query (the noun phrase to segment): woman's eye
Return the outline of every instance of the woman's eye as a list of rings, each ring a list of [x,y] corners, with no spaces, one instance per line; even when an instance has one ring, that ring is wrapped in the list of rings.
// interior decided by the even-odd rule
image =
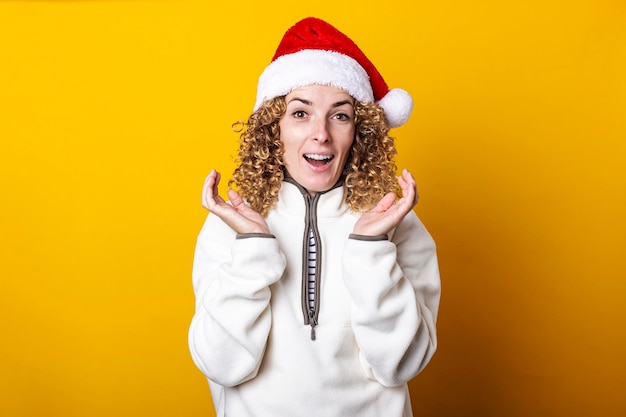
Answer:
[[[298,111],[293,112],[293,116],[296,118],[304,118],[306,116],[306,112],[305,112],[301,110],[296,110]]]
[[[338,114],[336,114],[335,117],[336,119],[342,121],[346,121],[351,120],[351,118],[348,114],[340,113]]]

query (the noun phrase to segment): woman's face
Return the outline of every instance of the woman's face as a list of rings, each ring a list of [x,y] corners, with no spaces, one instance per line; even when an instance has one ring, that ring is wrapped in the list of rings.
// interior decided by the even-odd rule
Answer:
[[[316,85],[311,85],[295,89],[286,96],[286,113],[279,122],[281,139],[284,150],[283,161],[290,176],[311,193],[326,191],[336,183],[341,175],[352,145],[355,135],[354,100],[346,91],[336,87]]]

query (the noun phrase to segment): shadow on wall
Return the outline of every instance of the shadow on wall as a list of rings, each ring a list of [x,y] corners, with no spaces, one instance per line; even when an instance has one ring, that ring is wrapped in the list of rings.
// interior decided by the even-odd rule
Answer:
[[[535,213],[526,193],[536,179],[521,174],[537,163],[531,153],[519,153],[503,145],[509,142],[493,135],[478,132],[470,136],[452,133],[436,140],[449,142],[454,138],[455,144],[437,149],[446,150],[445,155],[428,155],[434,161],[428,182],[428,208],[426,225],[437,242],[442,281],[442,296],[438,324],[438,351],[426,369],[409,384],[415,416],[475,417],[496,416],[525,416],[542,411],[543,404],[550,401],[551,371],[545,366],[550,354],[539,340],[549,338],[550,329],[543,319],[547,305],[553,302],[549,287],[542,286],[542,280],[550,273],[549,267],[541,262],[547,248],[541,247],[542,237],[536,226]]]

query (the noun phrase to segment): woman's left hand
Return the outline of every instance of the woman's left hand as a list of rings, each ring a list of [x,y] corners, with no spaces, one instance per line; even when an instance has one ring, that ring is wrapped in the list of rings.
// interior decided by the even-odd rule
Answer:
[[[389,193],[383,197],[379,203],[372,209],[364,213],[356,223],[354,227],[353,233],[368,236],[373,236],[386,235],[398,225],[406,215],[417,203],[418,199],[418,195],[415,181],[409,171],[404,169],[401,176],[398,177],[398,182],[402,192],[402,197],[397,201],[395,193]]]

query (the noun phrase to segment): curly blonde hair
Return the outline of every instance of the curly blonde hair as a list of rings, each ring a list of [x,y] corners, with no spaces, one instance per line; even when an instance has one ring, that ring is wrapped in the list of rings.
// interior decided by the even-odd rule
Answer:
[[[279,122],[285,113],[286,107],[284,95],[264,102],[259,109],[250,116],[247,122],[238,122],[233,125],[234,130],[241,132],[237,164],[229,186],[236,188],[243,199],[255,210],[265,216],[278,200],[278,193],[285,175],[283,156],[284,152],[280,138]],[[399,194],[396,172],[395,158],[397,154],[393,138],[389,137],[389,128],[385,120],[383,110],[376,104],[356,101],[355,108],[356,137],[343,170],[344,185],[346,192],[345,199],[352,211],[363,212],[374,207],[384,195],[390,192]]]

